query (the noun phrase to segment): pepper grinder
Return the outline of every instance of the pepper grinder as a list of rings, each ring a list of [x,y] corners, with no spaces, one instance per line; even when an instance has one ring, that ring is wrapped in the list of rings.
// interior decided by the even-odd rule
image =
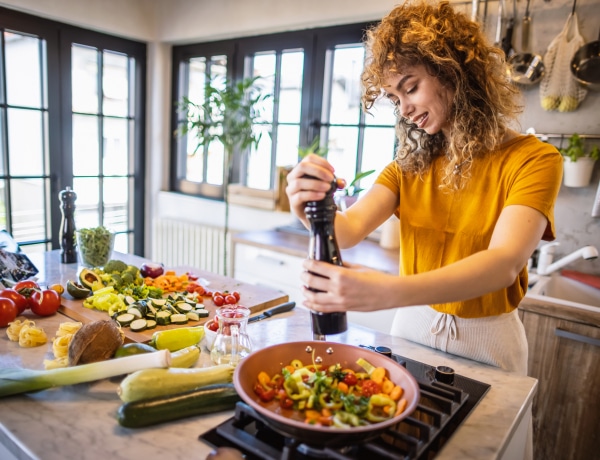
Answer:
[[[77,258],[75,234],[76,229],[74,216],[75,210],[75,201],[77,197],[76,193],[68,186],[59,193],[59,199],[61,202],[61,207],[62,219],[60,229],[61,241],[60,239],[61,255],[61,262],[67,264],[73,263],[77,262]]]
[[[310,225],[309,258],[341,266],[342,260],[334,229],[334,221],[337,209],[333,196],[337,188],[337,183],[334,179],[328,192],[323,200],[306,202],[305,213]],[[311,316],[313,340],[326,340],[326,335],[343,333],[347,330],[347,318],[345,312],[322,313],[312,311]]]

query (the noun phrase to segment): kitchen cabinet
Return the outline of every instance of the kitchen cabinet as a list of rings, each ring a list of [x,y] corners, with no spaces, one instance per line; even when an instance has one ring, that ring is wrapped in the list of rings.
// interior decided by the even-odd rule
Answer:
[[[282,291],[288,294],[290,300],[300,304],[303,298],[301,290],[300,275],[303,269],[302,264],[303,258],[264,248],[243,244],[236,244],[235,249],[233,278],[243,282],[265,286]]]
[[[533,402],[534,444],[535,458],[547,460],[588,460],[597,457],[600,447],[600,399],[598,395],[598,383],[600,379],[600,311],[590,311],[533,301],[526,298],[519,307],[529,344],[529,376],[539,379],[538,390]]]
[[[303,270],[302,263],[307,256],[309,240],[308,236],[297,235],[274,231],[250,232],[233,235],[233,278],[248,283],[256,284],[283,291],[293,301],[301,306],[303,298],[300,276]],[[352,249],[342,250],[342,260],[360,264],[391,273],[398,273],[399,250],[386,250],[373,241],[365,240]],[[348,321],[389,334],[394,314],[394,309],[374,312],[348,312]]]

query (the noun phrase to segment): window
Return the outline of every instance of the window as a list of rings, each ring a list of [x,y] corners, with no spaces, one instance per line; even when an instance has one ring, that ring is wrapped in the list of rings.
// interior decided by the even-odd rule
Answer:
[[[266,93],[273,95],[267,121],[255,127],[263,132],[259,146],[234,157],[233,180],[249,187],[266,190],[274,188],[278,167],[287,167],[298,162],[298,146],[308,146],[317,136],[328,151],[328,158],[339,176],[351,181],[358,172],[371,169],[379,171],[394,158],[394,112],[386,100],[376,105],[369,116],[362,112],[360,97],[361,93],[360,78],[364,57],[364,47],[361,42],[367,24],[350,25],[253,37],[236,40],[175,47],[173,52],[174,72],[174,100],[192,95],[192,88],[203,88],[204,81],[211,77],[207,67],[202,67],[202,75],[193,73],[194,60],[213,61],[217,49],[221,51],[221,58],[228,78],[238,81],[242,78],[260,76],[258,83]],[[222,180],[217,189],[209,187],[210,168],[214,168],[216,177],[223,178],[222,155],[209,153],[219,160],[211,164],[194,153],[195,139],[174,138],[174,147],[176,168],[172,177],[172,188],[177,191],[222,199]],[[360,185],[367,188],[376,178],[372,174]],[[173,112],[174,130],[178,127],[177,113]]]
[[[0,228],[5,228],[26,251],[41,251],[60,248],[61,211],[58,193],[68,185],[76,192],[76,226],[80,228],[104,225],[117,233],[115,250],[140,254],[143,250],[144,118],[145,45],[0,8],[0,29],[1,33],[0,67],[6,77],[0,82]]]

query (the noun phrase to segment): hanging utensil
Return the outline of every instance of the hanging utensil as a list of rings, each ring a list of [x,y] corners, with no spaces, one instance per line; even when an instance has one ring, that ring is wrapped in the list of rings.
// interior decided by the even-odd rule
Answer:
[[[501,47],[503,28],[504,4],[504,0],[499,0],[498,3],[497,19],[496,34],[494,46]]]
[[[530,15],[530,0],[527,0],[525,14],[522,21],[521,49],[522,52],[529,52],[530,33],[531,23],[532,19]]]
[[[588,43],[579,48],[571,60],[570,68],[573,75],[580,85],[588,89],[596,91],[600,91],[600,34],[599,39]]]
[[[543,77],[545,69],[541,56],[528,51],[529,45],[529,27],[531,20],[529,9],[531,0],[527,0],[526,12],[523,19],[522,40],[522,51],[517,53],[513,53],[508,60],[508,71],[511,81],[523,86],[530,86],[539,83]]]
[[[501,46],[505,53],[507,57],[510,55],[513,50],[512,39],[514,29],[514,25],[516,14],[516,0],[513,0],[513,11],[512,16],[508,18],[507,22],[507,26],[505,35],[501,42]]]

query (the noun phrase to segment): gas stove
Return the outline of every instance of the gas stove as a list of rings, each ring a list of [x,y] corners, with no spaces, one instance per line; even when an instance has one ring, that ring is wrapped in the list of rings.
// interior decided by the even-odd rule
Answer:
[[[246,459],[276,460],[293,459],[362,459],[366,458],[391,459],[433,459],[447,441],[487,392],[491,385],[454,373],[453,369],[443,366],[436,367],[391,353],[388,348],[363,346],[387,355],[404,366],[417,380],[420,390],[419,404],[412,414],[373,440],[342,448],[322,446],[314,447],[282,435],[270,428],[261,415],[241,401],[237,404],[234,416],[212,429],[200,435],[199,439],[214,448],[221,447],[232,447],[242,452]]]

